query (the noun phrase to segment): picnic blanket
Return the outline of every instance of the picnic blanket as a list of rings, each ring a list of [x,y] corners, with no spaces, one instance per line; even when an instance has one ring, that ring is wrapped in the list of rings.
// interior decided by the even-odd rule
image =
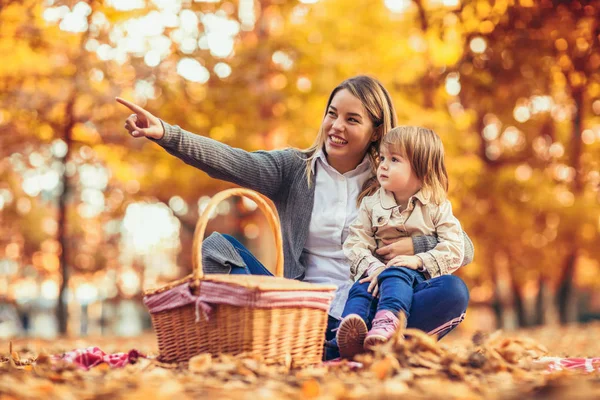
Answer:
[[[52,356],[53,360],[60,360],[74,364],[85,370],[88,370],[105,362],[110,368],[118,368],[123,367],[128,364],[134,364],[140,358],[149,358],[134,349],[126,353],[121,352],[117,353],[109,354],[103,351],[98,347],[90,347],[82,349],[78,349],[58,355]],[[572,358],[550,357],[542,357],[535,361],[545,366],[547,372],[570,370],[585,372],[589,372],[600,371],[600,357],[592,358]],[[325,366],[336,366],[341,364],[345,364],[354,370],[362,367],[361,363],[337,359],[322,363]]]
[[[537,363],[546,364],[546,369],[550,372],[566,370],[574,370],[588,372],[600,371],[600,357],[592,358],[571,358],[549,357],[542,357],[536,361]]]
[[[105,363],[112,368],[116,368],[123,367],[128,364],[133,364],[140,358],[148,358],[136,350],[131,350],[125,354],[121,352],[117,353],[109,354],[103,351],[98,347],[89,347],[82,349],[78,349],[58,355],[55,355],[51,358],[56,361],[60,360],[74,364],[85,370],[88,370],[103,363]]]

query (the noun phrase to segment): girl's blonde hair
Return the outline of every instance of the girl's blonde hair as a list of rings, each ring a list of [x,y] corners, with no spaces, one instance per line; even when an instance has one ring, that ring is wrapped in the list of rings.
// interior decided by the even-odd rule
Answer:
[[[374,131],[378,133],[377,137],[377,141],[371,143],[367,151],[371,159],[371,164],[373,169],[373,173],[376,174],[379,144],[383,136],[391,129],[397,125],[396,113],[389,93],[377,79],[368,76],[360,75],[346,80],[336,87],[330,95],[325,109],[324,118],[327,114],[330,104],[336,93],[344,89],[348,90],[352,95],[359,99],[365,108],[374,127]],[[310,188],[312,176],[314,172],[312,169],[312,161],[317,154],[318,150],[322,149],[327,138],[327,132],[324,132],[321,124],[317,137],[311,146],[303,151],[307,156],[306,161],[306,176]],[[365,185],[365,187],[369,186],[371,179]],[[358,199],[362,199],[363,195],[362,192]]]
[[[438,135],[432,130],[427,128],[414,126],[399,126],[389,131],[382,139],[380,146],[385,146],[390,152],[399,154],[408,159],[415,174],[422,184],[421,190],[425,192],[434,203],[439,205],[446,199],[448,188],[448,177],[445,162],[444,150],[442,142]],[[375,180],[365,192],[372,194],[379,188],[379,183]]]

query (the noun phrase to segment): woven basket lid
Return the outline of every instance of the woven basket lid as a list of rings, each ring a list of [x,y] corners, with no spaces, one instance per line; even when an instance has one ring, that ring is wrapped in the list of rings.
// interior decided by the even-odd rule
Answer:
[[[335,291],[338,287],[334,285],[324,285],[299,281],[298,280],[269,276],[245,275],[213,274],[203,275],[202,281],[235,285],[252,289],[257,289],[263,291],[317,291],[322,292]]]

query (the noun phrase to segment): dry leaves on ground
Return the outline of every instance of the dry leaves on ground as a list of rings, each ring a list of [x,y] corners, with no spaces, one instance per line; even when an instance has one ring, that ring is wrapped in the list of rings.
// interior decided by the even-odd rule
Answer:
[[[553,329],[555,334],[551,337],[546,328],[527,332],[528,336],[545,338],[541,341],[532,339],[519,332],[508,336],[499,332],[490,335],[478,334],[468,341],[460,340],[439,343],[419,330],[408,330],[405,338],[397,337],[372,353],[358,356],[364,368],[356,369],[346,363],[336,366],[316,366],[290,370],[289,365],[267,365],[256,357],[222,355],[215,357],[205,354],[196,356],[187,364],[165,366],[151,359],[139,359],[137,363],[118,369],[110,369],[105,363],[86,372],[63,362],[53,362],[48,355],[94,344],[104,347],[108,351],[126,351],[133,347],[151,354],[154,349],[153,338],[149,336],[127,340],[113,339],[112,343],[58,340],[53,342],[31,341],[17,341],[13,347],[0,349],[0,399],[59,398],[63,399],[138,398],[176,398],[181,399],[211,396],[228,399],[355,399],[424,398],[502,399],[541,398],[545,399],[582,398],[600,398],[600,373],[583,374],[570,371],[550,373],[534,360],[546,354],[557,355],[599,356],[595,353],[584,353],[585,347],[579,343],[591,343],[590,351],[597,351],[600,324]],[[571,349],[543,345],[557,342],[546,339],[560,335]]]

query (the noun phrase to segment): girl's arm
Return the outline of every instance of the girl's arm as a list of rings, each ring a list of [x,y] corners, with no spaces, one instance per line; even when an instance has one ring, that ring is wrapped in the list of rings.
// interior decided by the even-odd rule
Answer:
[[[385,266],[373,253],[377,246],[372,230],[371,211],[369,206],[366,201],[369,198],[365,198],[361,203],[357,217],[349,228],[349,234],[343,245],[343,250],[350,263],[351,278],[355,280],[359,279],[370,267],[377,265]]]
[[[464,256],[464,241],[461,227],[459,222],[452,213],[452,207],[450,202],[447,200],[438,207],[434,220],[438,242],[434,248],[425,252],[415,254],[423,261],[423,265],[431,278],[452,273],[461,266]]]

